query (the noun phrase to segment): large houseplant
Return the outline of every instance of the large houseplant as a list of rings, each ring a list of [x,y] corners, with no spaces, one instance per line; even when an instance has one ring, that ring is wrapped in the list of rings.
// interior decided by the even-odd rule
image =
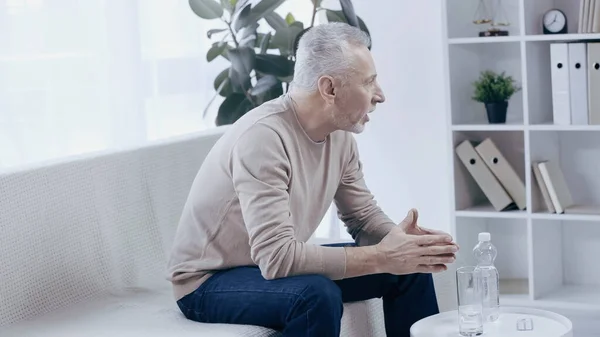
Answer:
[[[516,85],[515,81],[511,76],[507,76],[504,72],[498,74],[490,70],[481,72],[479,79],[473,83],[475,90],[473,100],[484,103],[489,123],[495,124],[498,123],[505,123],[508,109],[508,102],[512,95],[522,89]]]
[[[299,37],[307,30],[315,24],[315,17],[319,11],[326,11],[326,16],[329,22],[335,21],[344,22],[360,28],[368,34],[368,30],[362,19],[356,15],[351,0],[340,0],[341,10],[326,9],[321,6],[322,0],[308,0],[313,7],[311,22],[307,25],[295,19],[292,13],[288,13],[285,18],[274,12],[286,0],[189,0],[190,9],[202,19],[220,21],[220,26],[208,31],[207,38],[214,41],[206,56],[208,63],[221,56],[232,64],[220,72],[214,81],[215,94],[204,110],[205,115],[217,94],[225,98],[219,107],[216,120],[217,125],[231,124],[251,109],[284,93],[293,77],[296,47]],[[258,33],[259,21],[264,18],[269,27],[266,33]]]

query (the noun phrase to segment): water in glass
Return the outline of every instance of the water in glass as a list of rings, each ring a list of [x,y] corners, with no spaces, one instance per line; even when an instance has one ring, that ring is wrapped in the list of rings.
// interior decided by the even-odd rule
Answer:
[[[482,307],[477,305],[461,305],[458,310],[459,314],[459,331],[462,336],[478,336],[483,334],[483,322]]]

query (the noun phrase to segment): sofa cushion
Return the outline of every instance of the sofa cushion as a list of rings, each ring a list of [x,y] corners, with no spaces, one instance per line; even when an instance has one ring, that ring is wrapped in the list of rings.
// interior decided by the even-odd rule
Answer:
[[[28,321],[23,321],[4,328],[0,328],[0,336],[7,337],[69,337],[73,336],[100,337],[163,337],[167,336],[188,337],[208,336],[215,337],[260,337],[281,336],[277,331],[255,326],[199,323],[186,319],[179,310],[169,290],[130,289],[126,292],[111,294],[91,299]],[[383,316],[381,309],[381,299],[372,300],[345,304],[342,322],[342,336],[365,337],[385,336]]]

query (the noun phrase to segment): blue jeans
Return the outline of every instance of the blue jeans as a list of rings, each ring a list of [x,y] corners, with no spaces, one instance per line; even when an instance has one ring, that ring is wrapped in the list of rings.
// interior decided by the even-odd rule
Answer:
[[[284,336],[318,336],[337,337],[340,333],[341,318],[343,313],[343,303],[383,297],[383,307],[385,315],[385,329],[388,337],[408,337],[411,325],[422,318],[439,313],[431,274],[415,274],[398,276],[389,274],[376,274],[334,281],[320,275],[301,275],[265,281],[257,267],[239,267],[218,272],[205,281],[198,289],[179,300],[177,304],[186,318],[202,323],[222,323],[256,325],[282,331]]]

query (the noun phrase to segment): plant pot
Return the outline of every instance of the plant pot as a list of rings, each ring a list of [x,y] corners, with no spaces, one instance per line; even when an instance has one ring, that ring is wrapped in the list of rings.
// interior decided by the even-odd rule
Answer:
[[[485,103],[485,106],[489,123],[494,124],[501,124],[506,122],[506,118],[508,106],[508,100],[503,102],[497,102]]]

